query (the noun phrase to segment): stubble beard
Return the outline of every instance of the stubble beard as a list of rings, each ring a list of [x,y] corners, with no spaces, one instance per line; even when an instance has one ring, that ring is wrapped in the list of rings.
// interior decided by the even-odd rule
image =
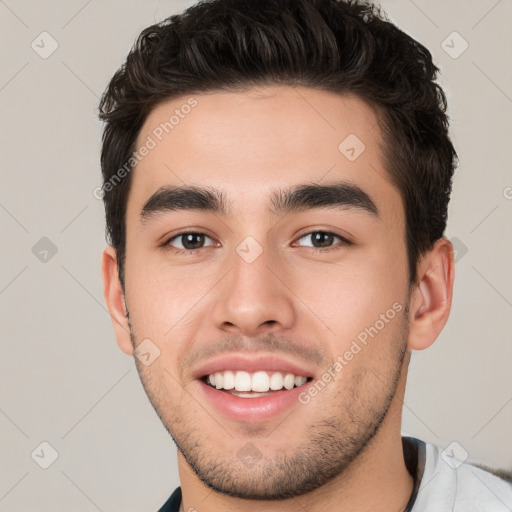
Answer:
[[[245,432],[251,439],[244,439],[234,453],[227,454],[212,444],[207,424],[200,424],[190,413],[194,401],[187,393],[187,399],[178,405],[162,393],[164,387],[154,380],[151,370],[136,360],[137,368],[145,391],[157,414],[191,469],[205,485],[216,492],[236,498],[258,500],[281,500],[300,496],[317,489],[348,470],[379,430],[384,421],[397,390],[407,348],[408,326],[407,319],[408,303],[398,330],[399,341],[386,340],[394,349],[379,375],[370,368],[361,367],[342,388],[330,395],[330,404],[320,402],[326,390],[318,395],[317,411],[324,411],[322,417],[313,419],[309,425],[298,425],[304,432],[304,439],[291,454],[278,446],[267,453],[263,445],[269,444],[273,435],[283,434],[283,429],[292,427],[294,422],[285,420],[282,425],[266,429],[258,425],[244,425],[232,435],[225,431],[226,445],[230,447],[236,445],[241,433]],[[253,459],[239,456],[245,450],[254,454]],[[129,322],[132,339],[136,347],[136,337]],[[212,417],[211,425],[219,431],[218,424]],[[372,396],[368,396],[368,389],[373,390]],[[201,406],[193,407],[204,412]],[[164,378],[171,379],[164,371]],[[383,340],[372,340],[377,343]]]

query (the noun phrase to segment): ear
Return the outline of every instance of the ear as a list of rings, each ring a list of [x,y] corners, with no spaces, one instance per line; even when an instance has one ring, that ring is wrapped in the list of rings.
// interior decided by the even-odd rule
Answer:
[[[102,273],[104,298],[111,316],[117,343],[121,350],[128,355],[133,355],[133,345],[131,340],[124,294],[121,285],[118,275],[118,268],[115,249],[110,245],[105,248],[102,257],[101,267]]]
[[[432,345],[446,324],[451,309],[454,275],[454,257],[453,246],[449,240],[444,237],[435,243],[433,248],[422,257],[418,266],[417,283],[412,291],[411,296],[409,316],[410,328],[409,332],[408,347],[413,350],[422,350]]]

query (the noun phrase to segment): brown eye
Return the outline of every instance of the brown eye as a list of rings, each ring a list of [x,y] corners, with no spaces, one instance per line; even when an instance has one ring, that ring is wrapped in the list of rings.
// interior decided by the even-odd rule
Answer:
[[[337,240],[343,242],[338,245],[348,244],[349,242],[342,237],[333,233],[324,231],[315,231],[299,237],[299,241],[304,241],[302,245],[307,247],[318,248],[331,248]]]
[[[203,233],[191,232],[182,233],[170,239],[166,244],[179,250],[183,250],[190,251],[213,245],[212,243],[204,244],[208,239],[211,243],[211,238]]]

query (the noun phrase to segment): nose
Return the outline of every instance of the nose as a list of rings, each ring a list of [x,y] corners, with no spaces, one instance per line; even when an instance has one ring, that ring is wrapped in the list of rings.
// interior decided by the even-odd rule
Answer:
[[[219,283],[211,312],[213,322],[218,329],[229,332],[252,337],[264,334],[270,330],[276,331],[291,327],[295,321],[294,296],[279,265],[275,259],[270,256],[269,251],[264,250],[253,262],[246,260],[235,252],[227,263],[231,268],[223,280]]]

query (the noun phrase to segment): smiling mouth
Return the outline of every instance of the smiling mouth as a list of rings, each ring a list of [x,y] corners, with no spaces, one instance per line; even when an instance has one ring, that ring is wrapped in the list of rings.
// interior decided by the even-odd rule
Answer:
[[[312,380],[312,377],[297,375],[285,372],[273,372],[261,371],[251,372],[231,370],[227,370],[203,376],[200,380],[211,388],[242,398],[256,398],[265,396],[283,391],[287,391],[304,385]]]

